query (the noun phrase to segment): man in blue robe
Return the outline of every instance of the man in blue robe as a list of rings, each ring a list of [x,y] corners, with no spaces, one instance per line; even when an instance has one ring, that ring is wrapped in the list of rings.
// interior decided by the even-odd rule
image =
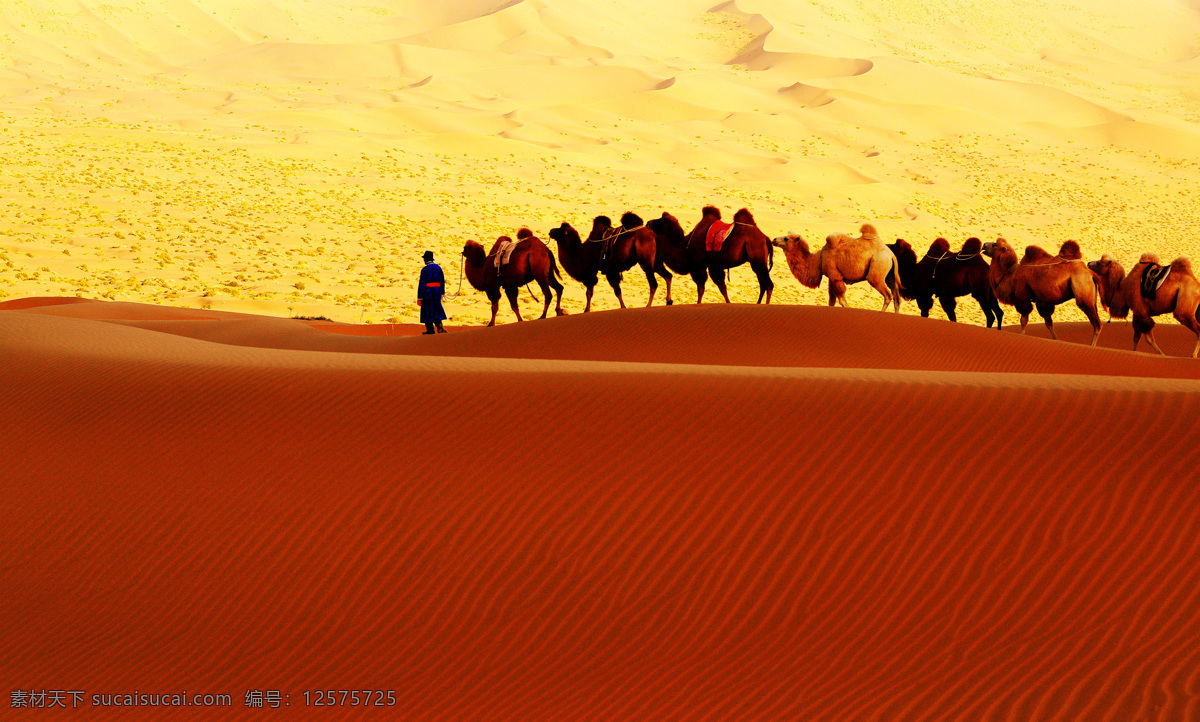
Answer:
[[[436,333],[445,333],[442,322],[446,317],[441,301],[445,287],[443,270],[433,260],[433,252],[426,250],[423,255],[425,265],[421,272],[418,284],[418,304],[421,308],[420,319],[427,329],[422,335],[428,335]]]

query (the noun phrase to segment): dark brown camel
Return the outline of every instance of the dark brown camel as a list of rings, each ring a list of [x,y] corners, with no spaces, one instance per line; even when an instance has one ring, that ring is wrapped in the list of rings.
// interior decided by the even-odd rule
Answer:
[[[666,289],[666,305],[672,305],[672,272],[682,275],[690,275],[691,271],[687,246],[687,237],[677,219],[665,211],[660,218],[649,221],[647,225],[656,236],[656,248],[655,271],[665,279]]]
[[[601,244],[583,242],[582,238],[570,224],[563,222],[560,227],[549,230],[549,235],[557,244],[558,256],[566,273],[585,286],[586,300],[585,312],[589,312],[595,285],[598,283],[600,263],[602,252]]]
[[[1053,338],[1058,339],[1053,327],[1052,316],[1055,306],[1073,298],[1092,324],[1094,330],[1091,345],[1095,347],[1101,328],[1097,308],[1099,301],[1098,278],[1084,263],[1076,258],[1055,257],[1036,246],[1027,247],[1024,260],[1018,264],[1015,252],[1004,238],[1000,238],[996,241],[983,244],[982,253],[992,259],[989,271],[989,280],[996,298],[1001,302],[1014,306],[1021,315],[1021,334],[1025,332],[1029,317],[1035,305]],[[1076,255],[1065,248],[1066,255]]]
[[[937,238],[923,257],[918,261],[915,252],[903,238],[889,245],[898,259],[902,284],[901,293],[905,298],[916,301],[923,317],[928,317],[936,296],[949,320],[956,323],[957,297],[970,295],[978,302],[991,329],[994,321],[998,330],[1002,326],[1003,312],[988,280],[989,263],[982,258],[982,242],[978,238],[970,237],[959,251],[953,253],[946,238]]]
[[[602,246],[599,271],[604,274],[613,289],[621,308],[625,308],[621,287],[622,273],[637,265],[642,269],[648,279],[649,295],[647,306],[651,306],[659,284],[654,276],[656,269],[656,234],[644,224],[641,218],[633,213],[627,212],[622,216],[620,228],[614,228],[609,217],[601,215],[595,218],[587,242]]]
[[[707,251],[706,246],[706,236],[713,224],[721,220],[721,212],[713,206],[707,206],[702,209],[702,218],[687,237],[687,254],[690,273],[697,287],[697,304],[701,303],[705,289],[705,271],[712,278],[726,302],[730,302],[725,280],[725,270],[749,262],[758,279],[760,290],[757,303],[770,303],[774,285],[770,275],[773,264],[773,247],[769,238],[758,229],[750,212],[744,208],[737,211],[728,234],[717,251]]]
[[[498,310],[501,288],[504,292],[519,322],[523,320],[518,307],[517,298],[520,287],[535,281],[542,291],[545,306],[540,318],[546,318],[550,304],[550,288],[556,292],[556,315],[564,315],[561,308],[562,284],[558,281],[559,272],[554,256],[548,247],[527,228],[522,228],[518,233],[518,240],[507,262],[500,265],[501,272],[497,273],[498,252],[504,242],[512,242],[507,236],[501,236],[493,246],[490,253],[485,253],[483,246],[474,240],[466,241],[462,254],[465,259],[464,269],[467,279],[474,288],[485,293],[491,302],[492,317],[487,326],[494,326]]]

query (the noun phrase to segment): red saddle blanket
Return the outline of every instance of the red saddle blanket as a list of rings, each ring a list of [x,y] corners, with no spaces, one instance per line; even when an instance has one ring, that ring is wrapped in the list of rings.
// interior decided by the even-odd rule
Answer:
[[[724,242],[734,225],[733,223],[726,223],[719,221],[714,221],[707,231],[705,247],[708,252],[719,252]]]

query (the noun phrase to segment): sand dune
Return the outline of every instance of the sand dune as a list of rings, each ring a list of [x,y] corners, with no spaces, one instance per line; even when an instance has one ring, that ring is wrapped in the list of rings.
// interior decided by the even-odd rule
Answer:
[[[802,288],[776,256],[774,306],[695,304],[695,285],[677,277],[674,306],[649,308],[641,273],[624,276],[625,311],[603,281],[586,316],[581,284],[565,279],[564,317],[487,329],[489,302],[457,279],[463,243],[620,215],[673,213],[690,229],[705,205],[751,209],[763,232],[819,238],[868,223],[924,252],[934,238],[1006,237],[1018,248],[1079,240],[1089,260],[1108,252],[1128,267],[1144,252],[1198,258],[1194,189],[1200,182],[1200,9],[1194,0],[1012,0],[1008,3],[557,0],[21,0],[0,6],[0,474],[0,675],[10,689],[226,692],[234,705],[151,717],[242,719],[245,691],[277,689],[306,712],[305,689],[391,689],[397,704],[380,715],[420,719],[1200,719],[1191,694],[1198,668],[1196,443],[1200,374],[1191,333],[1164,318],[1155,333],[1170,359],[1130,352],[1131,326],[1106,323],[1097,349],[1073,306],[1057,312],[1058,343],[1035,321],[1028,334],[984,329],[972,303],[958,307],[963,324],[878,312],[873,290],[852,285],[849,310],[824,308],[824,290]],[[447,272],[448,335],[423,337],[413,288],[428,248]],[[758,282],[744,266],[730,273],[733,300],[753,300]],[[522,290],[521,311],[536,317],[542,305]]]
[[[946,331],[947,352],[973,371],[905,370],[926,364],[916,343],[858,346],[863,368],[843,368],[847,338],[807,350],[809,367],[789,366],[791,328],[746,306],[608,313],[420,339],[426,350],[381,354],[280,350],[263,323],[258,344],[226,345],[97,319],[137,316],[125,324],[232,324],[256,321],[222,314],[186,321],[176,312],[98,303],[1,311],[0,442],[9,476],[0,572],[9,591],[0,624],[7,651],[0,668],[9,684],[113,691],[175,686],[233,694],[233,711],[204,710],[204,718],[242,717],[244,689],[281,689],[298,708],[305,689],[351,686],[395,690],[399,710],[415,718],[657,718],[714,714],[742,718],[1193,718],[1182,686],[1195,673],[1194,534],[1200,499],[1191,482],[1200,454],[1178,422],[1200,413],[1200,381],[1106,375],[1112,359],[1156,359],[926,321],[919,324]],[[714,334],[695,336],[683,364],[646,357],[637,328],[691,329],[691,311],[709,313]],[[632,338],[621,361],[562,360],[556,352],[620,330]],[[988,340],[1011,342],[1002,354],[1041,354],[1028,373],[1001,372],[961,356],[998,353]],[[879,334],[920,319],[841,311],[848,333]],[[487,332],[526,358],[479,358],[452,344]],[[1093,365],[1055,374],[1044,348],[1082,352]],[[742,365],[719,365],[738,329],[750,329]]]
[[[567,218],[579,227],[599,213],[671,211],[690,224],[703,204],[750,208],[770,235],[794,229],[817,237],[868,221],[919,246],[937,237],[995,236],[1054,245],[1073,237],[1129,262],[1144,250],[1192,256],[1196,222],[1179,193],[1200,180],[1193,158],[1200,145],[1195,92],[1200,13],[1174,0],[1148,0],[1133,11],[1125,3],[1033,3],[870,6],[849,1],[808,7],[769,0],[717,3],[542,0],[424,4],[406,0],[299,2],[295,0],[150,0],[138,9],[90,0],[27,0],[0,11],[0,73],[6,119],[0,142],[10,182],[2,192],[0,297],[66,295],[396,323],[416,322],[417,309],[407,293],[426,247],[452,260],[466,238],[494,239],[526,224],[541,233]],[[452,309],[466,323],[486,318],[486,299],[467,293]],[[820,294],[793,286],[782,297],[789,302],[819,303]],[[569,284],[568,308],[582,307],[581,290]],[[213,259],[199,247],[217,245],[229,253]]]

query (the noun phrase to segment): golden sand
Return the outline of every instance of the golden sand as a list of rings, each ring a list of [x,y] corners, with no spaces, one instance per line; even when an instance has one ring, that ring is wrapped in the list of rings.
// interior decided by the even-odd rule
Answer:
[[[585,229],[594,215],[675,213],[688,230],[709,202],[727,213],[747,205],[769,236],[795,230],[812,239],[872,221],[887,239],[905,237],[921,254],[934,238],[1008,237],[1017,247],[1078,239],[1090,259],[1108,251],[1128,265],[1145,249],[1170,257],[1195,254],[1200,218],[1190,197],[1200,178],[1200,11],[1170,0],[1137,3],[914,3],[886,8],[854,0],[798,8],[779,0],[713,5],[679,0],[647,9],[630,2],[458,2],[439,7],[397,0],[313,3],[157,0],[140,4],[24,0],[0,9],[0,296],[69,295],[363,322],[412,321],[418,316],[413,290],[422,250],[434,249],[455,292],[460,248],[467,238],[489,241],[528,225],[542,238],[563,220]],[[466,285],[446,303],[455,325],[486,320],[488,301]],[[776,254],[776,303],[824,303],[824,292],[800,288]],[[748,269],[732,271],[732,298],[753,301],[756,284]],[[645,279],[627,273],[626,300],[645,303]],[[860,284],[847,297],[854,306],[875,307],[874,292]],[[582,310],[583,290],[567,279],[566,309]],[[674,285],[678,301],[694,301],[694,287],[687,279]],[[594,305],[611,309],[616,300],[602,281]],[[982,315],[963,304],[964,318],[977,323]],[[541,306],[521,293],[526,314]]]

